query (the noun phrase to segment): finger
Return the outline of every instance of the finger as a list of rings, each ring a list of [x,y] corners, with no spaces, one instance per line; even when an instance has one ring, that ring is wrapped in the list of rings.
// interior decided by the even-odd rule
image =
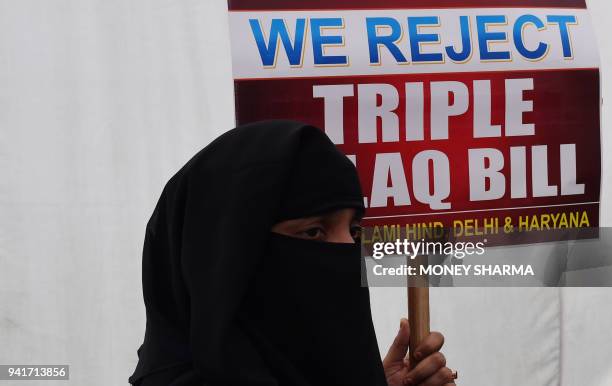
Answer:
[[[401,361],[405,358],[408,350],[410,333],[409,324],[408,320],[404,318],[400,319],[400,327],[398,332],[393,342],[390,347],[388,352],[383,362],[386,363]]]
[[[443,367],[431,376],[424,381],[420,386],[436,386],[448,384],[448,382],[453,382],[453,375],[451,370],[447,367]]]
[[[423,340],[417,347],[413,356],[416,361],[419,361],[424,358],[440,350],[444,343],[444,337],[441,333],[437,332],[433,332],[423,339]]]
[[[444,368],[446,364],[446,360],[443,354],[439,352],[435,352],[434,354],[428,356],[416,365],[414,369],[410,370],[406,376],[404,383],[407,385],[415,385],[419,384],[439,371],[439,370]]]

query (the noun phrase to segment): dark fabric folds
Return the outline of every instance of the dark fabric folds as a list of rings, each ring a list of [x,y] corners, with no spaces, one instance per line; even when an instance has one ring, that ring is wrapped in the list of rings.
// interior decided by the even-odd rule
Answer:
[[[304,263],[310,259],[295,257],[287,250],[282,253],[289,265],[282,269],[261,271],[278,259],[278,241],[269,229],[279,220],[310,215],[346,206],[363,209],[362,197],[355,168],[336,148],[320,129],[293,121],[267,121],[239,127],[224,134],[194,156],[166,185],[147,225],[143,253],[143,288],[147,320],[144,342],[138,351],[139,361],[129,383],[146,386],[245,385],[358,385],[355,375],[361,375],[368,385],[385,384],[370,315],[367,288],[360,288],[360,273],[354,269],[343,275],[352,285],[338,287],[340,282],[322,280],[316,265]],[[350,360],[352,366],[369,366],[365,372],[358,372],[347,378],[352,383],[326,383],[321,380],[344,379],[334,371],[336,364],[327,362]],[[325,288],[316,290],[301,277],[299,289],[282,279],[291,266],[304,268],[302,274],[314,277]],[[312,313],[287,314],[288,323],[301,323],[301,327],[288,334],[281,321],[283,309],[311,309]],[[304,345],[303,335],[326,338],[326,346]],[[329,299],[346,305],[335,310],[350,313],[357,319],[346,319],[326,303]],[[297,349],[286,350],[279,342],[282,335],[288,340],[293,336]],[[320,262],[329,251],[302,247],[304,251],[311,251]],[[318,358],[316,370],[309,369],[307,357]],[[345,295],[341,298],[323,296],[332,290]],[[326,324],[318,320],[317,309],[324,310]],[[354,245],[350,256],[360,258]],[[333,358],[320,350],[327,346]],[[318,248],[330,243],[311,242]]]

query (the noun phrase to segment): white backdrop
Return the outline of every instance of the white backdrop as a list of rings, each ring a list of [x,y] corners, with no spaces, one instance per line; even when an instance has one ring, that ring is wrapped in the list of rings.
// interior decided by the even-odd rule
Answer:
[[[140,279],[140,257],[146,222],[166,180],[191,156],[219,134],[233,127],[233,93],[225,0],[0,0],[0,161],[2,173],[0,199],[0,364],[71,364],[71,385],[105,386],[125,384],[136,363],[136,351],[145,331]],[[462,385],[517,385],[612,386],[612,306],[612,289],[436,289],[432,294],[432,327],[446,333],[448,365],[460,370]],[[372,294],[374,318],[382,351],[386,351],[406,307],[403,289],[373,289]],[[606,15],[612,14],[612,4],[605,0],[591,0],[590,4],[602,55],[604,97],[612,94],[612,31]],[[610,104],[605,104],[603,129],[604,165],[602,224],[612,227],[612,194]],[[22,381],[23,386],[37,383]]]

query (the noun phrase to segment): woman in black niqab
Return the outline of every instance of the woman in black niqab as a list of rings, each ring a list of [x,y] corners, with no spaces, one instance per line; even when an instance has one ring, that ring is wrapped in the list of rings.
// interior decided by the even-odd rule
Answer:
[[[387,385],[371,318],[368,289],[361,286],[360,247],[358,243],[333,243],[299,239],[270,232],[272,226],[280,221],[315,215],[341,208],[352,208],[363,212],[363,198],[354,166],[319,129],[296,122],[268,121],[239,127],[224,134],[194,156],[166,185],[147,225],[143,254],[143,287],[147,320],[144,342],[138,351],[139,363],[129,382],[139,386],[249,385],[322,385]]]

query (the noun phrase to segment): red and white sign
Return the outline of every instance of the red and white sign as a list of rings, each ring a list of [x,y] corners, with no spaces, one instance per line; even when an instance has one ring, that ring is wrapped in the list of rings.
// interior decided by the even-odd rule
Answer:
[[[229,0],[229,12],[237,124],[267,119],[296,119],[320,127],[356,163],[362,183],[367,208],[366,225],[387,224],[437,226],[470,229],[489,229],[490,233],[506,231],[598,227],[601,176],[599,59],[591,23],[584,0],[414,1],[385,0],[333,1],[263,1]]]

